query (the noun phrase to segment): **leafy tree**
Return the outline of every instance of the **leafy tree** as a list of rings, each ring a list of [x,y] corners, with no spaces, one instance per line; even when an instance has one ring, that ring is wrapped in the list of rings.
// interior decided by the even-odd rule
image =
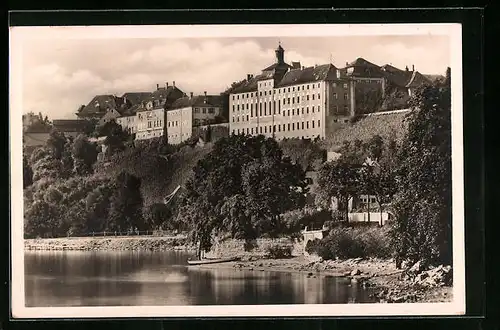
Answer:
[[[400,188],[395,198],[394,208],[397,215],[391,233],[391,237],[396,249],[398,260],[407,259],[413,262],[420,260],[427,264],[441,262],[448,263],[452,261],[451,226],[451,188],[451,106],[450,75],[448,70],[448,79],[419,89],[411,101],[412,111],[408,116],[408,130],[406,138],[403,142],[399,156],[400,163],[398,184]]]
[[[26,154],[23,151],[23,188],[25,188],[32,185],[33,181],[33,171],[31,167],[27,158]]]
[[[34,182],[39,180],[43,178],[56,178],[60,177],[62,170],[62,164],[60,160],[54,158],[51,152],[44,148],[40,148],[33,155],[31,159],[32,163],[33,177]]]
[[[348,222],[348,207],[349,199],[358,195],[360,191],[360,182],[359,173],[360,165],[349,163],[344,160],[340,159],[334,162],[328,162],[323,165],[319,172],[318,179],[318,184],[320,189],[330,202],[332,197],[334,197],[339,201],[339,209],[344,210],[344,221]]]
[[[62,169],[61,176],[63,178],[68,178],[73,174],[74,160],[71,152],[73,145],[73,139],[72,137],[68,137],[64,145],[64,149],[62,153],[61,161],[61,165]]]
[[[55,129],[53,129],[50,133],[49,137],[46,143],[47,148],[51,151],[53,158],[59,160],[62,158],[65,148],[67,140],[64,134]]]
[[[87,137],[83,134],[76,137],[73,146],[72,153],[74,160],[74,172],[78,175],[84,175],[93,173],[93,166],[97,159],[98,152],[96,144],[89,142]]]
[[[104,185],[100,185],[89,194],[85,200],[86,212],[86,224],[85,228],[87,233],[97,231],[102,231],[107,229],[107,222],[111,201],[111,196],[113,191],[111,187]]]
[[[55,227],[54,224],[54,220],[58,218],[59,215],[55,206],[44,201],[36,201],[26,210],[25,217],[25,226],[24,233],[26,238],[49,237],[54,237],[54,231]]]
[[[142,214],[143,201],[140,189],[142,180],[126,172],[121,172],[118,176],[115,181],[116,188],[111,197],[111,202],[109,214],[109,222],[108,227],[113,230],[132,230],[136,228],[142,231],[145,227]]]

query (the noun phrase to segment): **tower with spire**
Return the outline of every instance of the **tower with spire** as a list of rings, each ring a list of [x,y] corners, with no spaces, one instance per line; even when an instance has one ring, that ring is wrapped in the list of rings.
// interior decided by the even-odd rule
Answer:
[[[276,63],[279,64],[284,64],[284,52],[285,52],[281,45],[281,43],[280,41],[278,47],[275,51],[276,57]]]

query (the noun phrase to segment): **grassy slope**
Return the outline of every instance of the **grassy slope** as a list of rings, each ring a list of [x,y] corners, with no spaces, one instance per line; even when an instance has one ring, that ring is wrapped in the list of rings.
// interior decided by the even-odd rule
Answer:
[[[394,113],[392,114],[370,116],[362,118],[358,121],[352,124],[348,124],[336,130],[322,142],[322,146],[328,150],[334,151],[340,147],[344,141],[353,141],[357,139],[364,141],[368,140],[375,135],[380,135],[384,138],[394,138],[398,141],[401,141],[406,130],[406,124],[404,120],[406,113]]]

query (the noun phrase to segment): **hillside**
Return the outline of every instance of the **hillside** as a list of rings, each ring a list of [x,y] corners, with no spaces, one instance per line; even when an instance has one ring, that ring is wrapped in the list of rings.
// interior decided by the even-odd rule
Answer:
[[[364,141],[368,140],[375,135],[379,135],[385,138],[401,141],[406,131],[406,124],[404,120],[405,117],[408,112],[393,112],[395,113],[379,114],[374,114],[361,117],[358,121],[340,127],[322,141],[322,147],[331,151],[335,151],[341,146],[344,141],[352,141],[358,139]]]
[[[109,161],[102,163],[95,167],[99,174],[109,177],[116,177],[120,171],[124,170],[142,179],[142,191],[145,204],[150,205],[158,202],[162,202],[164,197],[169,194],[179,185],[183,185],[191,173],[192,168],[195,166],[199,159],[203,158],[212,148],[212,144],[205,144],[207,145],[194,147],[186,146],[167,156],[164,156],[154,151],[141,148],[131,148],[126,150],[122,153],[116,155]]]

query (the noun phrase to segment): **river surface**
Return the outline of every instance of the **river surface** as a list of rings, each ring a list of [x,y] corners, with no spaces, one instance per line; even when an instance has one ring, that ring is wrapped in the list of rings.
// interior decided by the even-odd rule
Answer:
[[[161,252],[118,252],[48,251],[26,251],[25,256],[25,295],[27,307],[103,306],[166,305],[246,305],[269,304],[324,304],[370,302],[369,291],[344,278],[326,277],[307,277],[307,274],[228,269],[211,269],[186,266],[186,262],[192,255],[181,251]]]

